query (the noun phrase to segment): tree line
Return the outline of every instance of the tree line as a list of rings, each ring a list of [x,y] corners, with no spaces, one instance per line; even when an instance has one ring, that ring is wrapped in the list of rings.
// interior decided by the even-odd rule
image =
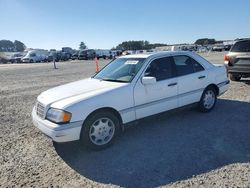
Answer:
[[[130,41],[125,41],[117,45],[117,46],[111,49],[116,50],[123,50],[121,51],[130,50],[148,50],[153,49],[157,47],[165,46],[168,44],[160,43],[155,43],[151,44],[149,41],[145,40],[141,40],[137,41],[132,40]],[[25,50],[26,48],[25,44],[23,42],[16,40],[13,42],[9,40],[0,40],[0,52],[21,52]],[[216,41],[215,39],[203,38],[202,38],[195,41],[195,44],[200,45],[205,45],[214,44],[222,41]],[[86,44],[83,42],[81,42],[79,46],[79,49],[82,50],[87,48]]]
[[[156,48],[156,47],[167,46],[167,44],[161,43],[156,43],[152,44],[148,41],[147,40],[143,41],[144,40],[137,41],[133,41],[133,40],[131,41],[125,41],[121,43],[117,46],[112,49],[117,50],[123,50],[121,51],[130,50],[148,50]],[[222,43],[222,41],[216,41],[215,39],[211,38],[202,38],[197,40],[196,40],[194,44],[199,45],[210,45],[218,43]]]
[[[156,48],[156,47],[167,46],[167,44],[163,43],[155,43],[151,44],[149,41],[145,40],[141,40],[137,41],[132,40],[130,41],[125,41],[119,44],[115,47],[112,48],[112,50],[119,50],[123,51],[128,50],[148,50]],[[194,44],[199,45],[203,45],[201,46],[208,45],[212,45],[218,43],[223,43],[223,41],[218,41],[212,38],[200,38],[202,39],[197,39]],[[87,47],[84,42],[81,42],[79,46],[79,50],[86,49]]]
[[[23,52],[26,48],[25,44],[20,41],[16,40],[13,42],[9,40],[0,40],[0,52]]]
[[[217,41],[214,39],[204,38],[202,38],[197,40],[196,39],[195,44],[200,45],[211,45],[216,43],[220,43],[222,41]]]
[[[125,41],[121,43],[112,49],[117,50],[123,50],[121,51],[130,50],[149,50],[154,48],[156,47],[165,46],[168,44],[156,43],[152,44],[148,41],[147,40],[143,41],[145,40],[133,41],[134,40],[130,41]]]

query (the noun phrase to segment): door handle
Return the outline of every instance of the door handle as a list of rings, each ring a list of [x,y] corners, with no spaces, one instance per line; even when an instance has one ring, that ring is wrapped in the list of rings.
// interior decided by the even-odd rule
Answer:
[[[169,87],[177,85],[177,83],[171,83],[167,85],[169,86]]]
[[[203,79],[207,76],[199,76],[198,79]]]

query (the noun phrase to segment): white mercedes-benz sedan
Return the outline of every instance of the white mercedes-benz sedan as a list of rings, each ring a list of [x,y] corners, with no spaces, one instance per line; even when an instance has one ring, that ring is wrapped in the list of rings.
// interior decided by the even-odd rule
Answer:
[[[120,131],[130,122],[159,113],[187,105],[196,103],[201,112],[210,112],[215,106],[217,97],[227,91],[229,87],[229,81],[227,77],[226,69],[224,65],[215,66],[195,53],[189,52],[158,52],[160,53],[128,55],[120,57],[112,61],[93,77],[81,80],[47,90],[39,95],[32,113],[33,122],[36,127],[56,142],[66,142],[80,139],[83,144],[93,149],[101,149],[110,145],[114,140]]]

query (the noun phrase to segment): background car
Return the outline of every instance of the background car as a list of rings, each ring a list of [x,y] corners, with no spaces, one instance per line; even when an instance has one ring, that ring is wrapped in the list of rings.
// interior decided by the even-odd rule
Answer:
[[[224,50],[225,50],[225,49],[224,45],[217,45],[213,47],[212,46],[212,51],[216,51],[221,52]]]
[[[78,59],[80,60],[84,60],[95,59],[93,58],[97,55],[96,54],[95,50],[91,49],[86,49],[88,50],[83,50],[79,52],[79,54]]]
[[[78,59],[79,53],[79,51],[76,51],[76,52],[72,54],[71,59],[74,60]]]
[[[20,53],[16,53],[12,56],[11,57],[9,60],[11,63],[21,63],[22,61],[21,62],[22,57],[26,54]]]
[[[25,63],[30,63],[39,62],[46,61],[46,57],[47,58],[49,53],[47,52],[49,51],[43,50],[30,50],[26,55],[22,57],[21,61]]]
[[[238,81],[243,77],[250,77],[250,39],[241,39],[237,40],[231,49],[228,54],[226,54],[224,58],[224,62],[226,66],[231,80],[234,81]]]
[[[229,44],[224,46],[225,51],[229,51],[231,49],[232,45]]]
[[[71,58],[70,57],[69,53],[65,52],[61,52],[60,55],[61,56],[60,59],[62,61],[67,61]]]

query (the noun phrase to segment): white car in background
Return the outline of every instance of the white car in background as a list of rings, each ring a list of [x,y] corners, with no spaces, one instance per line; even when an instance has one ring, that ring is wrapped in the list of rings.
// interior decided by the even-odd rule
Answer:
[[[227,91],[229,86],[225,65],[217,66],[210,63],[198,55],[192,52],[164,52],[149,54],[139,54],[123,56],[114,60],[93,77],[64,85],[47,90],[38,96],[37,101],[32,113],[33,122],[42,132],[50,137],[57,142],[66,142],[80,139],[83,144],[94,149],[101,149],[110,145],[118,134],[124,127],[128,123],[152,115],[187,105],[197,103],[198,108],[203,112],[210,112],[215,106],[217,97]]]
[[[49,55],[48,51],[46,50],[30,50],[26,55],[22,57],[21,61],[25,63],[32,63],[46,61]]]

